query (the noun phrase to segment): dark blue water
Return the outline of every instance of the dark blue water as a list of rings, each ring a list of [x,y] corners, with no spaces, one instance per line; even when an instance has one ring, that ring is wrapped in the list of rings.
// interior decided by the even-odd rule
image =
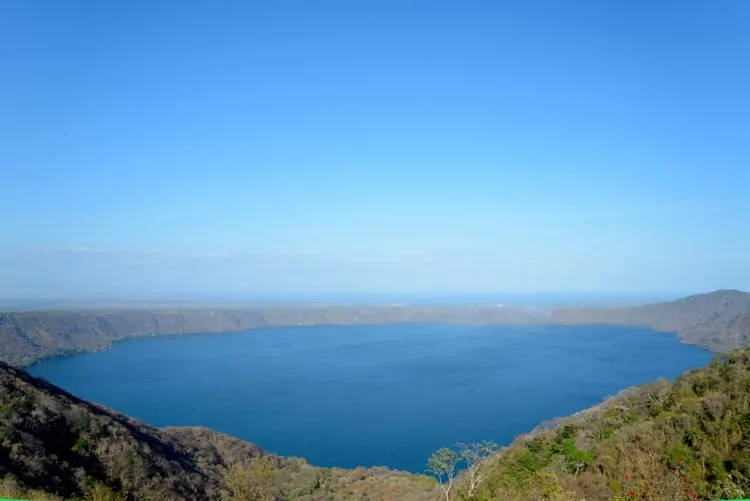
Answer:
[[[245,439],[281,455],[300,456],[317,465],[350,467],[381,465],[417,472],[424,470],[425,459],[435,449],[461,441],[492,440],[504,444],[546,419],[570,414],[592,405],[626,387],[661,377],[671,378],[688,369],[704,365],[710,360],[710,353],[691,345],[680,344],[674,335],[630,328],[545,326],[538,327],[422,325],[389,325],[385,326],[327,326],[269,329],[240,333],[153,337],[119,343],[108,351],[46,361],[33,367],[30,371],[74,393],[159,426],[202,425]]]

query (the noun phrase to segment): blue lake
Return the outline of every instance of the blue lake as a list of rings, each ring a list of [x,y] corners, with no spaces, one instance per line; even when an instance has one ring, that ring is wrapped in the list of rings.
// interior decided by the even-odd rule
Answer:
[[[277,454],[303,457],[316,465],[345,467],[382,465],[421,473],[426,459],[435,449],[461,441],[493,440],[503,445],[547,419],[577,412],[626,387],[664,377],[673,378],[684,371],[707,364],[712,354],[694,346],[681,344],[674,335],[645,330],[604,326],[526,326],[388,325],[382,326],[323,326],[267,329],[238,333],[153,337],[124,341],[103,352],[49,360],[32,367],[30,371],[83,398],[98,402],[157,426],[203,425],[255,443]]]

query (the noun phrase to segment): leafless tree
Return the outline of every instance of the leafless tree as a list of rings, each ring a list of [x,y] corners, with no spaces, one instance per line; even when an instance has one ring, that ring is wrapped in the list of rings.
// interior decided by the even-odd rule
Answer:
[[[669,396],[670,384],[666,379],[661,378],[648,385],[646,389],[646,397],[652,407],[664,407],[666,404]]]
[[[461,456],[454,451],[448,448],[441,448],[428,459],[428,464],[427,471],[436,477],[447,501],[449,501],[450,492],[452,490],[456,467],[461,460]]]
[[[469,485],[467,494],[469,499],[473,498],[476,488],[487,479],[483,467],[486,463],[489,457],[499,450],[498,445],[490,441],[479,442],[466,444],[462,443],[457,444],[461,460],[465,462],[469,479]]]

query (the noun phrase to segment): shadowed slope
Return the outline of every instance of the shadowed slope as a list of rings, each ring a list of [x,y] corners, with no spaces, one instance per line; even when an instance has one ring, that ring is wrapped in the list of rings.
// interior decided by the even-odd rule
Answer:
[[[433,499],[433,485],[418,477],[381,468],[348,470],[316,468],[299,459],[273,456],[246,442],[203,428],[180,428],[158,429],[105,408],[82,400],[45,381],[0,362],[0,480],[11,475],[23,486],[67,498],[85,495],[94,485],[104,485],[132,500],[219,500],[221,496],[225,476],[230,469],[266,458],[274,469],[273,491],[278,497],[312,501],[324,499],[361,499],[357,493],[367,492],[370,499]]]
[[[629,308],[607,309],[565,309],[553,311],[549,321],[566,324],[606,324],[645,327],[661,331],[675,332],[686,342],[699,345],[715,351],[729,351],[750,343],[750,293],[733,290],[720,290],[710,293],[695,295],[669,302],[658,303]]]

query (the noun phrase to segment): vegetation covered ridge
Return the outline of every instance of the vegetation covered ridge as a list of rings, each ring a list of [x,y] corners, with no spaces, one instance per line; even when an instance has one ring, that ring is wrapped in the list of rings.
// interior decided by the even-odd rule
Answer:
[[[455,479],[445,499],[471,499],[479,501],[524,501],[528,500],[585,501],[667,500],[672,501],[687,501],[750,498],[750,347],[716,357],[709,366],[682,374],[674,383],[662,380],[629,389],[593,408],[570,417],[546,423],[527,435],[517,438],[512,445],[481,460],[473,472],[469,470]],[[443,488],[448,487],[465,448],[461,446],[458,450],[442,449],[431,459],[441,477]]]
[[[750,293],[730,290],[722,290],[696,295],[673,301],[626,308],[574,308],[546,310],[494,306],[323,306],[255,307],[229,309],[175,308],[110,310],[104,311],[29,311],[0,313],[0,360],[21,367],[49,357],[101,350],[122,339],[150,335],[241,331],[259,328],[306,325],[339,325],[417,323],[448,323],[478,325],[541,324],[603,324],[644,327],[676,333],[687,343],[696,344],[716,352],[727,352],[750,343]]]

